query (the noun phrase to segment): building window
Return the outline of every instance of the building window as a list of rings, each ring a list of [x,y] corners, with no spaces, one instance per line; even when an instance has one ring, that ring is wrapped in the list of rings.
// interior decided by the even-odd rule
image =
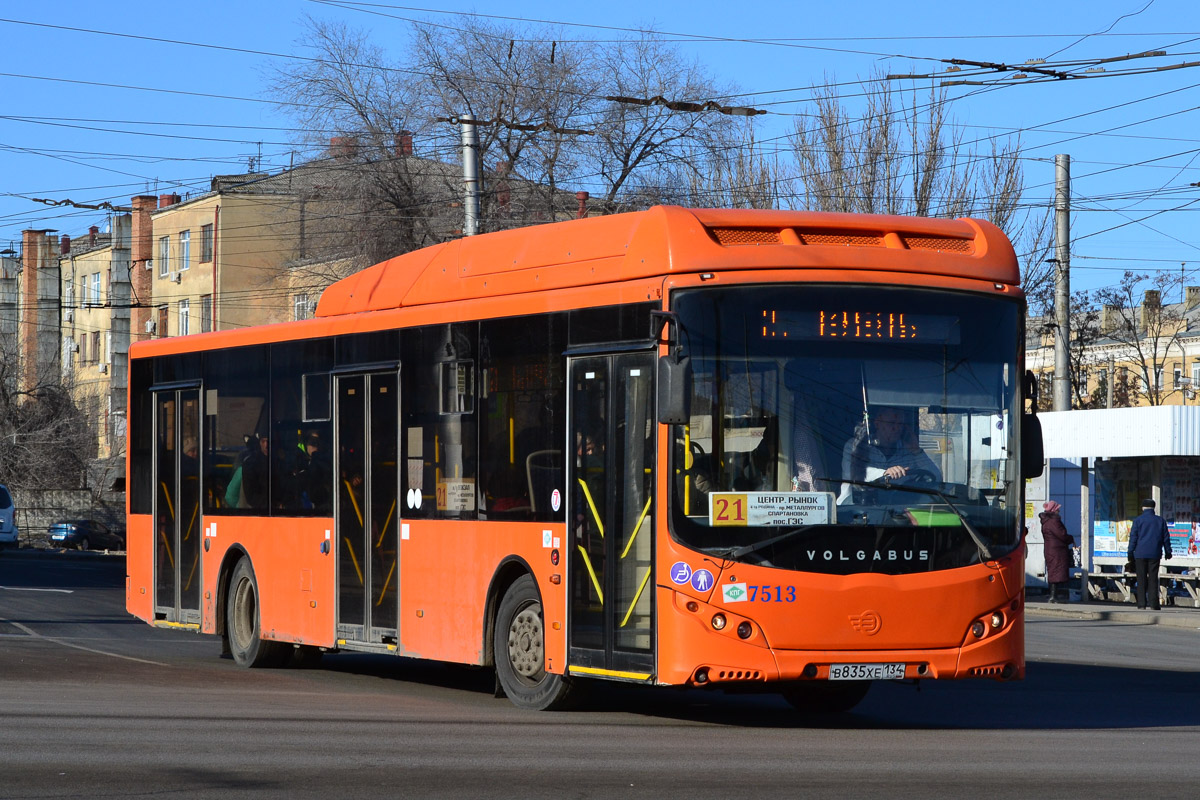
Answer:
[[[161,337],[167,336],[168,312],[168,308],[165,304],[158,307],[158,318],[155,332],[156,336]]]
[[[90,352],[92,357],[92,362],[99,362],[102,360],[100,351],[101,347],[101,338],[99,330],[91,333],[91,348]]]
[[[88,363],[87,342],[87,334],[85,333],[80,334],[79,351],[79,360],[81,364]]]
[[[1175,367],[1173,370],[1173,388],[1179,388],[1181,384],[1182,376],[1182,369],[1179,367]]]
[[[179,235],[180,251],[179,268],[180,272],[189,269],[190,263],[190,231],[182,231]]]
[[[201,332],[211,332],[213,329],[213,316],[212,295],[202,295],[200,299],[201,304],[200,311],[200,318]]]
[[[64,304],[65,308],[73,308],[75,300],[74,293],[74,281],[69,279],[64,282]]]
[[[1193,362],[1191,370],[1192,382],[1193,388],[1200,388],[1200,358],[1197,361]]]
[[[100,273],[93,273],[91,277],[91,288],[89,297],[89,301],[91,305],[97,306],[101,305],[101,277]]]
[[[1155,369],[1154,387],[1156,391],[1161,391],[1164,387],[1163,382],[1164,374],[1164,370],[1161,366]]]
[[[169,237],[165,236],[159,239],[158,268],[158,273],[160,277],[164,277],[168,276],[170,269],[170,264]]]
[[[190,331],[189,320],[190,300],[180,300],[178,303],[178,335],[188,335]]]
[[[213,255],[214,239],[213,234],[214,230],[212,224],[207,224],[202,226],[201,231],[201,242],[200,263],[211,262],[213,259]]]
[[[294,320],[302,320],[310,318],[308,296],[305,292],[294,296]]]

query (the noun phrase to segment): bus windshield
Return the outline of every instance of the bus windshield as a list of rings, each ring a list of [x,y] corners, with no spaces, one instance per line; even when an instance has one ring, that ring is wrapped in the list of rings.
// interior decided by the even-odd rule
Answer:
[[[1017,365],[1021,308],[1019,301],[939,290],[860,286],[774,285],[684,290],[675,294],[671,306],[678,316],[680,343],[690,360],[692,377],[689,425],[673,425],[671,531],[681,543],[727,559],[787,569],[838,574],[877,572],[896,574],[955,568],[1004,555],[1020,543],[1019,419]]]

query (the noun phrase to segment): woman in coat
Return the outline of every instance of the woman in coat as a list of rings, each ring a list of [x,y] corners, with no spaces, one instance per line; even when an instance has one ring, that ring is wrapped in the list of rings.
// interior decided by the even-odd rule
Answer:
[[[1073,563],[1072,547],[1074,543],[1073,537],[1068,533],[1059,515],[1061,507],[1058,502],[1048,501],[1043,504],[1044,511],[1039,514],[1043,539],[1044,558],[1046,571],[1046,578],[1049,585],[1049,603],[1059,603],[1058,589],[1069,580],[1069,571]]]

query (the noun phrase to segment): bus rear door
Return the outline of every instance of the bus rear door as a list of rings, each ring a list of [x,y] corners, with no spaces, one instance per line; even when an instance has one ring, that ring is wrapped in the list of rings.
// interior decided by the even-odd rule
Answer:
[[[196,625],[200,623],[200,589],[202,582],[200,552],[201,500],[201,477],[199,461],[200,425],[200,389],[196,386],[175,386],[154,387],[155,427],[155,487],[153,514],[155,522],[155,583],[154,602],[156,618],[175,624]]]
[[[570,462],[568,481],[568,517],[570,552],[569,669],[570,673],[648,681],[654,674],[654,644],[652,567],[654,534],[651,504],[654,460],[654,354],[648,350],[627,353],[573,357],[568,362]]]

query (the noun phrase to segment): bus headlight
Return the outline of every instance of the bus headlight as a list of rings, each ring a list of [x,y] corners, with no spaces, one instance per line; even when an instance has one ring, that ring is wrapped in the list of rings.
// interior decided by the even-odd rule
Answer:
[[[711,621],[712,627],[716,630],[722,630],[726,627],[727,621],[724,614],[718,613],[713,616]]]
[[[983,621],[976,620],[971,627],[971,633],[977,638],[982,638],[985,633],[985,627]]]

